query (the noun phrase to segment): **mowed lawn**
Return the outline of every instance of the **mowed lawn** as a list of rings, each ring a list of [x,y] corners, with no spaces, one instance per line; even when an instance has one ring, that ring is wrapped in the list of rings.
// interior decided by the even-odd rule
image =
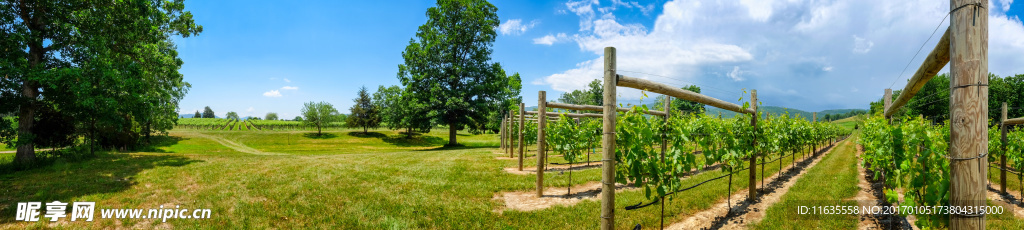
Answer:
[[[441,148],[447,139],[447,130],[439,130],[407,140],[397,132],[377,130],[368,135],[350,133],[356,130],[336,130],[325,136],[314,136],[302,131],[211,131],[175,130],[148,152],[104,153],[95,158],[77,162],[59,162],[46,167],[0,175],[0,228],[52,227],[131,228],[174,227],[213,229],[234,228],[316,228],[349,229],[413,228],[430,229],[593,229],[599,227],[600,205],[596,200],[584,201],[572,206],[559,206],[531,212],[504,210],[504,203],[493,198],[502,192],[531,191],[535,188],[535,175],[515,175],[505,172],[503,168],[516,166],[516,161],[496,159],[498,141],[495,134],[472,135],[460,132],[459,141],[467,147]],[[144,209],[176,206],[189,209],[212,209],[211,219],[168,219],[166,223],[158,219],[100,219],[98,209],[95,222],[30,223],[14,221],[16,202],[97,201],[97,209],[132,208]],[[727,191],[728,180],[718,180],[676,196],[665,203],[666,223],[674,222],[725,199],[727,194],[746,188],[746,173],[737,173],[731,191]],[[660,210],[657,206],[628,212],[623,207],[646,201],[641,190],[618,192],[616,203],[617,228],[630,228],[637,224],[648,227],[657,226]],[[578,185],[600,180],[600,168],[573,172],[572,184]],[[563,188],[570,185],[567,174],[546,173],[545,185]],[[720,171],[710,171],[683,181],[685,186],[724,174]],[[778,164],[770,164],[766,171],[769,175],[778,171]],[[530,159],[526,165],[535,165],[536,159]]]

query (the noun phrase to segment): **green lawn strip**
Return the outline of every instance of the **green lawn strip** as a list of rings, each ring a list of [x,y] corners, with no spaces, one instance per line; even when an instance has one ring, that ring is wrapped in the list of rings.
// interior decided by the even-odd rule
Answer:
[[[212,219],[168,219],[166,225],[174,227],[209,229],[240,228],[320,228],[343,229],[418,228],[443,229],[593,229],[599,226],[600,206],[599,201],[584,201],[572,206],[559,206],[532,212],[506,211],[494,212],[504,205],[493,196],[507,191],[533,191],[536,176],[508,174],[502,169],[514,164],[510,161],[494,159],[496,148],[463,148],[420,151],[400,151],[353,154],[261,156],[234,152],[212,141],[185,137],[168,145],[157,147],[154,153],[104,154],[92,159],[70,163],[59,163],[42,168],[1,175],[0,180],[11,186],[0,195],[0,228],[45,227],[45,222],[29,223],[13,222],[15,202],[36,201],[96,201],[98,209],[113,208],[157,208],[161,205],[179,205],[183,208],[212,208]],[[745,170],[733,176],[733,190],[727,191],[728,179],[718,180],[689,191],[676,194],[666,202],[666,222],[670,223],[684,217],[681,213],[692,213],[706,209],[730,194],[745,188],[747,175]],[[658,222],[659,208],[652,207],[626,212],[623,207],[646,201],[642,190],[617,193],[617,228],[628,228],[638,223],[654,227]],[[94,222],[72,222],[70,228],[85,227],[104,228],[161,226],[160,221],[99,219]],[[600,168],[573,172],[572,184],[582,184],[599,180]],[[546,186],[561,187],[570,185],[567,174],[548,173],[545,182]],[[720,171],[709,171],[684,180],[685,187],[725,173]],[[775,174],[779,166],[777,162],[767,165],[766,173]],[[782,164],[789,167],[789,157]],[[469,136],[466,140],[472,141],[478,137]]]
[[[350,129],[352,130],[325,130],[321,135],[314,131],[260,131],[244,132],[222,131],[206,131],[202,133],[220,137],[266,152],[276,152],[300,155],[375,153],[438,149],[447,144],[447,133],[436,129],[430,133],[414,135],[411,139],[398,131],[386,130],[374,130],[364,133],[360,130]],[[467,148],[496,147],[500,144],[496,134],[487,134],[475,135],[459,134],[456,140]]]
[[[985,229],[1000,229],[1015,230],[1024,229],[1024,219],[1021,219],[1014,216],[1011,209],[1020,209],[1017,207],[1009,207],[1005,206],[1005,211],[1001,214],[992,214],[986,215]],[[989,206],[993,206],[998,205],[990,200],[987,202]]]
[[[845,200],[855,196],[858,192],[858,178],[857,159],[855,145],[842,143],[831,154],[825,155],[821,161],[802,176],[779,201],[767,210],[765,218],[757,224],[750,227],[754,229],[853,229],[857,227],[859,217],[855,215],[798,215],[798,206],[824,205],[838,205],[857,206],[856,201]],[[854,133],[846,143],[853,143],[858,136]]]

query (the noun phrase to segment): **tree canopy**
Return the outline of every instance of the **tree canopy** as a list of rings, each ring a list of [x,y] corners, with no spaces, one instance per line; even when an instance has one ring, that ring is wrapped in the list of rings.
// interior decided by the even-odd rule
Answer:
[[[202,118],[216,118],[214,111],[208,106],[207,105],[204,109],[202,116]]]
[[[449,125],[449,145],[457,145],[456,132],[467,127],[473,130],[484,129],[488,121],[495,118],[491,112],[496,109],[507,109],[499,107],[510,93],[511,77],[506,75],[500,64],[491,62],[492,45],[497,35],[495,30],[499,25],[496,7],[485,0],[438,0],[436,6],[427,10],[427,22],[420,27],[403,52],[404,63],[399,66],[398,77],[408,92],[429,111],[427,115],[434,123]]]
[[[178,70],[184,62],[177,57],[176,48],[172,41],[173,36],[188,37],[202,32],[202,27],[195,23],[190,12],[184,10],[184,0],[155,1],[137,0],[109,1],[24,1],[4,0],[0,5],[0,57],[0,75],[5,76],[0,82],[0,102],[0,114],[17,111],[18,121],[17,133],[0,131],[0,141],[17,146],[15,164],[35,162],[34,140],[37,135],[33,128],[43,109],[48,107],[61,114],[72,118],[71,122],[81,129],[73,135],[85,135],[85,141],[111,147],[132,147],[152,132],[170,129],[178,117],[177,104],[190,87]]]
[[[373,95],[373,103],[379,111],[382,124],[387,128],[392,130],[405,129],[407,137],[411,137],[414,131],[427,132],[431,127],[431,122],[427,114],[428,112],[423,104],[414,98],[410,93],[398,86],[391,86],[389,87],[379,86],[378,90]]]
[[[226,119],[231,120],[241,120],[239,116],[236,112],[231,111],[226,114]]]
[[[273,112],[270,112],[265,115],[265,120],[278,120],[278,114]]]
[[[364,134],[367,133],[369,128],[379,128],[381,121],[381,115],[377,107],[372,100],[370,95],[365,86],[359,89],[357,98],[353,99],[354,104],[350,109],[351,114],[347,117],[346,124],[348,127],[359,128],[364,128]]]
[[[301,112],[305,118],[300,117],[296,117],[296,120],[305,122],[305,124],[315,126],[318,131],[317,135],[322,135],[322,126],[328,123],[333,122],[337,115],[338,111],[330,103],[324,102],[307,102],[301,110]]]

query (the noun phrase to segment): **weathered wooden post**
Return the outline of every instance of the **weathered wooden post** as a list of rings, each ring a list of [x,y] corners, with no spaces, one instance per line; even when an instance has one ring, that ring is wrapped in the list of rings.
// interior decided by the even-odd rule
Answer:
[[[749,158],[749,166],[748,197],[748,201],[752,201],[756,198],[757,194],[757,172],[756,170],[757,166],[756,161],[757,147],[757,138],[754,134],[753,140],[751,144],[753,148],[753,153]],[[757,91],[752,89],[751,94],[751,108],[755,111],[752,115],[751,125],[756,131],[757,127],[757,120],[758,116],[757,111]]]
[[[1007,119],[1008,112],[1007,103],[1003,101],[1002,105],[1000,122],[1001,142],[1001,149],[1002,153],[1000,157],[1000,176],[1001,194],[1006,194],[1007,193],[1006,189],[1007,185],[1006,176],[1006,167],[1007,161],[1006,157],[1007,135],[1007,127],[1003,124]]]
[[[505,118],[504,116],[500,124],[499,133],[499,137],[500,141],[499,148],[503,150],[506,148],[505,137],[505,127],[507,120],[507,115]]]
[[[885,89],[884,97],[883,102],[884,107],[883,108],[883,114],[885,114],[885,111],[889,111],[890,107],[892,103],[892,89]],[[886,114],[885,119],[889,122],[890,126],[892,123],[891,116],[887,115]]]
[[[951,0],[950,45],[950,143],[949,147],[951,183],[950,205],[956,207],[975,207],[987,205],[986,192],[988,159],[986,155],[988,150],[987,131],[988,105],[988,8],[988,0]],[[950,215],[950,226],[952,230],[971,229],[984,229],[986,217],[981,213],[958,213]]]
[[[665,112],[664,121],[666,126],[669,124],[669,120],[671,116],[671,112],[670,111],[671,107],[672,97],[665,95],[664,105],[663,107]],[[664,164],[666,160],[667,147],[668,145],[667,139],[667,135],[663,130],[661,134],[662,135],[661,150],[661,162]],[[664,229],[664,209],[665,211],[664,202],[664,198],[660,199],[661,212],[660,221],[660,229]]]
[[[543,197],[543,183],[544,177],[543,177],[546,158],[545,147],[545,138],[546,114],[546,91],[539,91],[538,98],[538,122],[537,129],[538,127],[537,135],[537,151],[536,155],[537,159],[536,185],[538,198]]]
[[[616,61],[616,51],[614,47],[606,47],[604,50],[604,66],[603,107],[602,161],[601,224],[601,230],[613,230],[615,227],[614,214],[615,186],[615,138],[617,109],[616,108],[616,92],[617,84]]]
[[[519,111],[519,122],[518,127],[519,125],[518,134],[518,153],[519,157],[518,162],[518,170],[523,172],[524,156],[524,140],[525,118],[525,104],[520,102]]]

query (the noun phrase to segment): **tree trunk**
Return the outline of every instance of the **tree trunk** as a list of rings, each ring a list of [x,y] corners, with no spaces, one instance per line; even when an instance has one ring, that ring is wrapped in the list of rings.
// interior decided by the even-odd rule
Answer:
[[[28,101],[19,107],[19,121],[18,128],[19,142],[24,141],[24,137],[33,136],[32,129],[34,123],[34,118],[37,108],[36,102],[39,92],[38,83],[34,81],[25,79],[22,83],[22,96]],[[36,158],[33,141],[29,141],[17,146],[14,164],[30,164],[34,162]],[[37,69],[38,65],[42,62],[44,54],[41,44],[36,44],[30,47],[29,65],[32,70]]]
[[[448,145],[452,146],[457,145],[457,139],[456,141],[457,134],[457,130],[454,124],[454,122],[449,122],[449,141]]]

